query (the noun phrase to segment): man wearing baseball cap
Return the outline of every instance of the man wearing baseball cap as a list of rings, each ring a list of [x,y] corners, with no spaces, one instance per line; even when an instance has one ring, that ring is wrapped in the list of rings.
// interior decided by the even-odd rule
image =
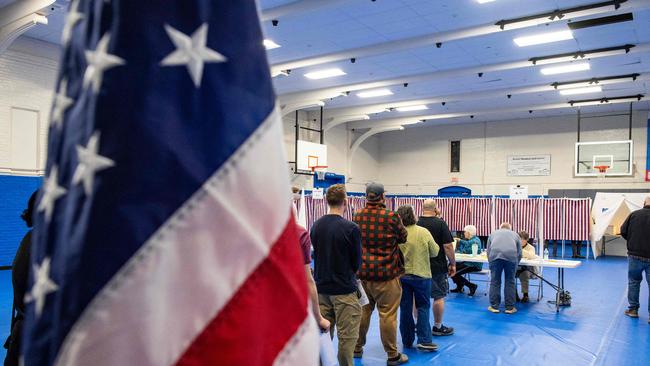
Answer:
[[[386,209],[384,186],[378,183],[369,183],[366,188],[366,207],[356,213],[353,221],[358,224],[361,230],[362,246],[362,264],[358,274],[369,300],[369,304],[365,305],[363,309],[358,339],[354,354],[356,358],[362,357],[371,315],[376,306],[378,310],[380,325],[380,335],[384,349],[388,356],[387,365],[398,365],[408,362],[408,357],[397,350],[397,312],[401,299],[402,290],[399,278],[404,272],[404,262],[398,244],[405,243],[407,238],[407,232],[400,217],[396,212]]]

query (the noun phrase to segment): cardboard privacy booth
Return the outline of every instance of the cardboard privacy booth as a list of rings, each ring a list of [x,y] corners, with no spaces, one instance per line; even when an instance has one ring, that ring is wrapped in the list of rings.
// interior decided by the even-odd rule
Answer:
[[[593,204],[591,214],[593,222],[591,241],[594,256],[597,257],[601,252],[601,239],[606,235],[620,235],[620,227],[631,212],[635,211],[643,207],[644,200],[650,193],[609,193],[597,192]]]

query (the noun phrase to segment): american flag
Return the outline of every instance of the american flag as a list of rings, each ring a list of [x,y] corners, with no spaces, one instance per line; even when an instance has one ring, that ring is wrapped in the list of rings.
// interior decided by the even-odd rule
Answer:
[[[64,50],[51,118],[46,176],[37,207],[23,351],[24,365],[251,365],[316,364],[318,356],[317,328],[308,310],[307,287],[293,221],[281,128],[254,1],[178,0],[171,1],[75,0],[71,4],[63,41]]]

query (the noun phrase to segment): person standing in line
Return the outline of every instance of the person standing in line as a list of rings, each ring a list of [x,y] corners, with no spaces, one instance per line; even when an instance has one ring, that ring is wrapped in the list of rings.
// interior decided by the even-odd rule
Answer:
[[[489,236],[487,244],[487,254],[491,275],[489,293],[489,297],[490,305],[487,309],[493,313],[500,313],[499,306],[501,302],[501,279],[503,274],[505,278],[504,294],[505,298],[505,312],[508,314],[514,314],[517,310],[514,305],[516,298],[515,274],[517,266],[522,257],[522,253],[521,242],[518,234],[512,231],[512,227],[509,223],[505,222],[500,225],[500,229],[496,230]]]
[[[366,206],[355,214],[354,221],[361,228],[363,258],[359,276],[370,303],[364,306],[357,344],[354,353],[356,358],[361,358],[365,344],[371,316],[376,305],[379,314],[380,334],[384,350],[387,354],[387,366],[398,365],[408,362],[408,357],[397,350],[397,311],[401,302],[402,290],[399,278],[404,272],[403,258],[398,245],[406,242],[408,233],[397,213],[386,208],[384,185],[377,183],[369,183],[366,188]]]
[[[640,286],[643,278],[641,273],[645,272],[646,281],[650,290],[650,195],[644,199],[644,206],[642,209],[632,212],[626,219],[621,227],[621,236],[627,241],[628,259],[628,298],[629,306],[625,313],[628,317],[638,318],[638,310],[640,306],[639,298]],[[648,311],[650,314],[650,297],[649,295]],[[648,321],[650,324],[650,316]]]
[[[431,296],[434,300],[432,307],[434,318],[434,324],[432,328],[432,335],[437,336],[448,336],[454,334],[454,328],[443,326],[443,319],[445,304],[445,298],[449,291],[448,276],[453,277],[456,273],[456,266],[452,235],[445,221],[438,217],[439,212],[433,199],[428,199],[423,202],[423,213],[416,225],[426,228],[432,235],[436,243],[441,244],[441,249],[436,257],[430,259],[430,264],[432,276]]]
[[[531,277],[534,277],[537,272],[536,267],[524,266],[520,266],[515,276],[521,281],[522,298],[520,299],[518,295],[516,297],[516,302],[529,303],[529,281]],[[540,258],[536,255],[534,246],[529,243],[530,238],[528,233],[525,231],[520,231],[518,234],[521,240],[522,252],[522,259],[532,260]]]
[[[476,272],[480,272],[482,269],[482,263],[470,262],[457,262],[456,273],[452,278],[457,287],[451,290],[452,293],[463,293],[463,287],[468,287],[470,297],[474,296],[478,286],[472,283],[463,276],[464,274]],[[457,252],[465,254],[472,254],[472,246],[476,245],[479,250],[482,246],[480,239],[476,236],[477,228],[473,225],[466,225],[463,233],[464,239],[458,240],[457,247]]]
[[[12,264],[13,309],[11,324],[10,334],[7,339],[4,346],[7,350],[4,366],[15,366],[19,365],[22,331],[25,314],[25,298],[27,290],[30,269],[29,267],[30,259],[34,209],[38,191],[34,191],[30,197],[26,208],[21,215],[26,224],[29,229],[22,239]]]
[[[436,351],[439,347],[432,342],[432,336],[430,330],[429,316],[431,284],[430,258],[437,256],[439,248],[429,231],[422,227],[416,225],[416,218],[411,205],[399,206],[398,213],[408,232],[407,242],[399,245],[404,257],[405,267],[405,273],[400,279],[402,287],[402,294],[400,306],[400,331],[404,348],[412,348],[415,334],[417,333],[417,349],[426,352]],[[413,301],[417,310],[417,323],[415,323],[412,315]]]
[[[313,224],[310,235],[314,250],[314,260],[315,278],[320,308],[320,312],[331,324],[331,335],[336,327],[338,342],[338,361],[340,366],[350,366],[354,364],[353,357],[354,348],[357,341],[361,316],[360,294],[357,285],[356,273],[359,269],[361,264],[361,234],[358,226],[343,217],[347,206],[347,198],[345,186],[341,184],[331,185],[327,190],[326,198],[329,209],[329,213],[320,218]]]

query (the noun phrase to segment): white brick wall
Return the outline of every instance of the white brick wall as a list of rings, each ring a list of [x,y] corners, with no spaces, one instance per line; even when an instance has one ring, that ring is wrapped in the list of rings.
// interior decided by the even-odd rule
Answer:
[[[21,37],[5,52],[0,55],[0,173],[7,174],[13,172],[4,168],[10,167],[11,159],[11,137],[10,133],[11,117],[11,108],[16,107],[39,111],[39,125],[40,133],[39,137],[41,157],[38,162],[44,167],[45,160],[48,123],[53,91],[58,65],[58,47],[51,44],[27,38]]]

